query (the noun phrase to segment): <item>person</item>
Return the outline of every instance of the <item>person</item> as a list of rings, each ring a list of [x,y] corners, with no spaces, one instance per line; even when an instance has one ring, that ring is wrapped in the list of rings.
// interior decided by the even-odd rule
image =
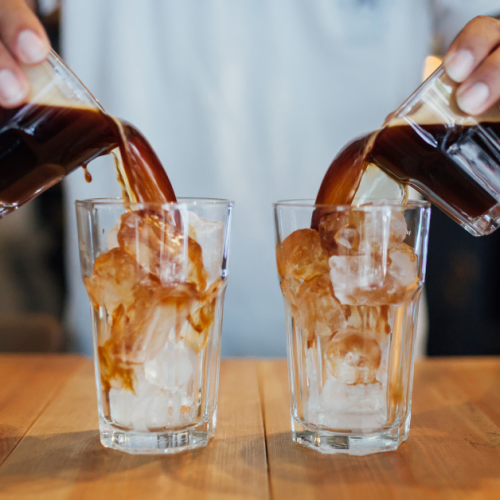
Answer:
[[[283,198],[314,197],[325,170],[340,147],[355,136],[378,127],[389,111],[394,109],[419,85],[424,58],[430,51],[431,34],[438,34],[449,47],[444,64],[450,76],[461,83],[457,99],[463,110],[476,115],[500,99],[500,23],[491,17],[479,17],[468,23],[452,44],[452,37],[475,14],[500,14],[500,1],[402,0],[330,0],[305,4],[299,0],[198,2],[86,0],[66,0],[63,5],[63,57],[111,113],[128,119],[141,128],[159,154],[179,195],[224,197],[236,200],[232,239],[229,285],[225,308],[223,354],[282,355],[285,350],[283,314],[274,261],[271,202]],[[21,6],[23,0],[7,0],[0,8],[0,33],[4,32],[0,64],[0,105],[11,106],[21,101],[28,91],[15,61],[34,65],[48,48],[43,33],[30,12]],[[72,293],[67,317],[74,332],[74,348],[90,354],[91,338],[86,294],[79,275],[78,254],[73,211],[73,199],[119,194],[112,166],[101,164],[91,167],[95,182],[88,186],[76,174],[66,180],[69,287]]]

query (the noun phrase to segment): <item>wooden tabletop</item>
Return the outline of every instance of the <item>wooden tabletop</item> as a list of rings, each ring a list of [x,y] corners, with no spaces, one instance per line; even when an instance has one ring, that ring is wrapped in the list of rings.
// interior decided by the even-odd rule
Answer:
[[[324,456],[294,444],[291,439],[286,361],[227,360],[221,364],[218,426],[215,437],[206,448],[171,456],[134,456],[103,448],[99,442],[96,397],[92,361],[69,355],[0,356],[0,499],[192,499],[340,499],[345,498],[380,499],[447,498],[500,499],[500,358],[435,359],[422,361],[416,366],[412,424],[409,440],[397,451],[362,457]]]

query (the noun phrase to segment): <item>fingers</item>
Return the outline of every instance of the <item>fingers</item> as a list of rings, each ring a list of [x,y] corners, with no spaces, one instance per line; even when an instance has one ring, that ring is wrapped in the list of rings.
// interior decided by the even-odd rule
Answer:
[[[468,23],[456,38],[450,47],[444,61],[444,66],[449,77],[457,82],[461,82],[465,81],[487,56],[496,48],[500,45],[500,21],[490,17],[485,17],[481,16],[474,19]]]
[[[50,47],[49,41],[41,24],[27,5],[24,0],[1,0],[0,5],[0,38],[6,47],[17,60],[27,65],[34,65],[40,63],[47,57]]]
[[[20,104],[27,98],[29,91],[29,84],[18,63],[28,65],[36,65],[47,58],[50,48],[50,44],[46,34],[41,24],[27,5],[24,0],[0,0],[0,106],[7,107],[13,107]]]
[[[0,105],[7,108],[14,107],[21,104],[28,96],[30,86],[28,80],[19,66],[4,45],[0,43]]]
[[[500,49],[496,49],[492,54],[487,57],[484,61],[464,83],[457,89],[457,102],[460,108],[465,112],[472,115],[477,115],[483,113],[497,102],[500,98]]]
[[[477,17],[468,23],[453,42],[444,60],[444,67],[449,77],[455,81],[461,83],[457,91],[457,104],[465,112],[471,115],[481,114],[498,101],[500,96],[500,21],[489,17]]]

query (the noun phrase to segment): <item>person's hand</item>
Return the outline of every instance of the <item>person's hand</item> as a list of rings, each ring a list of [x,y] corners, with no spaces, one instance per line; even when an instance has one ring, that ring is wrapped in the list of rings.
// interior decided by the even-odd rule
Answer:
[[[20,64],[35,65],[46,59],[50,49],[50,44],[47,36],[40,22],[24,0],[0,0],[0,107],[14,107],[20,104],[27,98],[29,91],[29,83],[21,69]]]
[[[468,23],[456,38],[450,47],[444,60],[444,66],[448,75],[452,80],[461,83],[457,91],[457,103],[462,110],[471,115],[477,115],[482,113],[500,100],[500,21],[490,17],[477,17]]]

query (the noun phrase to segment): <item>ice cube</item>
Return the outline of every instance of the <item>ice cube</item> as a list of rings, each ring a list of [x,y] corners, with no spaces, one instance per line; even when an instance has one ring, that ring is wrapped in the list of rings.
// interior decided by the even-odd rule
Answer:
[[[169,339],[179,339],[181,329],[188,318],[198,293],[193,284],[183,283],[170,288],[154,288],[139,285],[135,287],[133,295],[135,299],[126,309],[123,305],[118,306],[111,317],[109,329],[111,346],[108,347],[113,356],[121,362],[130,363],[143,363],[147,360],[153,358],[164,346]]]
[[[297,295],[298,319],[299,325],[311,341],[315,336],[326,337],[333,335],[347,324],[344,311],[338,300],[334,297],[330,280],[329,275],[321,275],[306,281],[301,285]]]
[[[402,212],[393,206],[387,206],[384,201],[371,203],[367,206],[376,208],[372,210],[366,210],[362,208],[345,213],[339,212],[324,215],[319,224],[319,232],[322,245],[327,251],[329,255],[351,255],[365,254],[373,251],[378,252],[386,252],[389,246],[403,242],[407,234],[407,227],[405,218]]]
[[[113,422],[124,427],[131,428],[138,431],[144,431],[148,430],[146,420],[147,407],[152,400],[162,396],[162,392],[160,388],[147,382],[144,378],[143,374],[139,372],[137,375],[137,383],[134,392],[123,389],[116,389],[112,388],[109,392],[110,415]]]
[[[197,361],[196,355],[180,341],[176,342],[167,342],[165,346],[151,359],[144,364],[145,378],[148,382],[166,390],[175,391],[181,390],[188,391]]]
[[[416,282],[418,282],[418,262],[414,250],[409,246],[403,243],[401,244],[390,248],[389,253],[390,264],[388,269],[389,275],[393,278],[395,288],[415,288]]]
[[[309,396],[304,409],[307,421],[313,424],[330,428],[343,429],[378,429],[387,422],[386,388],[387,384],[385,378],[377,379],[376,383],[354,385],[345,383],[335,378],[328,369],[325,376],[322,375],[322,362],[317,358],[317,349],[306,349],[306,371],[308,379]],[[324,378],[324,383],[317,383]],[[329,365],[327,360],[325,365]]]
[[[334,237],[335,241],[339,247],[343,247],[347,250],[351,250],[355,252],[359,249],[359,240],[360,242],[359,233],[356,227],[347,226],[340,229],[336,232]]]
[[[179,257],[182,253],[184,244],[183,235],[176,226],[167,221],[164,215],[150,210],[140,210],[127,212],[121,216],[121,225],[116,238],[121,248],[132,256],[146,270],[158,276],[160,275],[160,267],[167,268],[174,276],[172,281],[179,280],[177,276],[179,272]]]
[[[329,270],[328,263],[328,255],[322,246],[318,232],[312,229],[299,229],[290,234],[277,249],[279,274],[282,280],[291,279],[300,281],[310,279],[318,275],[326,274]]]
[[[142,267],[159,278],[161,283],[168,286],[173,283],[186,281],[196,284],[198,291],[205,291],[207,282],[207,273],[203,266],[202,250],[198,243],[185,234],[181,224],[177,222],[176,215],[166,211],[161,213],[150,210],[140,210],[125,213],[121,217],[121,225],[117,238],[120,247],[134,257]]]
[[[377,373],[381,360],[382,352],[378,342],[373,338],[365,336],[361,333],[349,328],[342,332],[339,332],[330,342],[326,350],[325,355],[328,362],[330,372],[334,378],[346,384],[371,384],[376,382]]]
[[[112,388],[109,392],[110,415],[113,422],[121,426],[138,431],[146,431],[166,427],[176,427],[180,425],[187,424],[195,417],[196,407],[192,392],[197,389],[192,386],[189,394],[182,388],[170,386],[170,390],[165,390],[156,384],[148,382],[142,372],[138,371],[137,375],[138,381],[135,392]],[[176,371],[173,381],[179,381],[178,376],[185,379],[187,374]],[[164,369],[160,378],[167,374]]]
[[[403,213],[393,207],[384,206],[384,202],[370,204],[374,207],[379,207],[372,211],[366,212],[365,216],[359,228],[361,235],[362,242],[360,246],[361,251],[366,251],[371,249],[373,251],[385,251],[391,245],[402,243],[407,235],[407,227],[406,220]]]
[[[117,238],[118,232],[120,228],[121,220],[119,218],[116,224],[107,234],[108,250],[110,250],[114,248],[118,248],[119,246]]]
[[[385,304],[385,293],[383,287],[387,270],[383,263],[381,258],[376,254],[369,253],[357,256],[332,256],[329,261],[331,270],[330,275],[334,293],[341,304],[352,305],[374,305]]]
[[[348,326],[365,335],[373,336],[379,343],[387,342],[387,336],[391,333],[394,322],[394,309],[387,305],[380,306],[346,306],[347,324]]]
[[[195,212],[188,212],[188,218],[190,230],[190,235],[200,246],[202,250],[203,264],[209,276],[209,285],[220,277],[224,243],[224,223],[199,217]]]
[[[339,299],[341,304],[352,305],[381,306],[391,304],[401,304],[406,300],[411,297],[419,285],[418,270],[418,261],[413,249],[402,242],[401,244],[388,247],[387,253],[372,252],[356,256],[332,256],[329,261],[331,269],[330,275],[335,296]]]
[[[357,212],[333,212],[322,216],[319,222],[318,229],[321,244],[329,255],[335,255],[356,252],[359,245],[359,233],[357,242],[354,233],[350,230],[354,229],[357,233],[358,220],[352,221]]]
[[[406,220],[402,212],[396,210],[392,210],[391,214],[390,231],[390,238],[392,242],[398,243],[402,243],[405,239],[407,237],[408,231]]]
[[[324,215],[319,224],[319,232],[322,245],[326,250],[330,256],[335,255],[343,255],[354,256],[372,251],[370,246],[377,243],[377,252],[385,239],[387,247],[389,240],[389,225],[387,222],[387,229],[380,225],[378,218],[375,218],[376,223],[374,224],[370,213],[362,209],[345,212],[336,212]]]
[[[387,418],[386,391],[382,383],[350,385],[339,381],[329,374],[321,392],[320,409],[315,411],[309,418],[318,425],[339,429],[378,429],[386,423]]]
[[[214,321],[215,309],[215,302],[210,302],[204,305],[201,305],[191,313],[185,326],[185,327],[181,333],[181,338],[183,338],[186,346],[188,347],[196,353],[200,352],[207,343],[211,327]]]
[[[115,248],[97,257],[95,262],[91,277],[83,279],[90,299],[96,308],[103,306],[110,315],[119,305],[127,307],[135,301],[134,292],[134,287],[138,284],[144,283],[153,286],[156,281],[154,277],[143,270],[139,264],[130,255],[119,248]]]
[[[167,427],[169,424],[169,413],[174,413],[174,407],[180,406],[179,404],[175,404],[180,400],[180,395],[177,397],[175,402],[164,395],[161,397],[151,398],[148,402],[145,411],[145,424],[148,429],[155,429]]]
[[[186,283],[169,288],[160,289],[152,301],[148,302],[146,296],[144,304],[138,303],[127,311],[129,319],[127,325],[132,342],[127,354],[127,361],[138,363],[153,359],[164,347],[168,341],[177,341],[180,337],[181,331],[188,319],[192,308],[198,295],[194,285]]]

